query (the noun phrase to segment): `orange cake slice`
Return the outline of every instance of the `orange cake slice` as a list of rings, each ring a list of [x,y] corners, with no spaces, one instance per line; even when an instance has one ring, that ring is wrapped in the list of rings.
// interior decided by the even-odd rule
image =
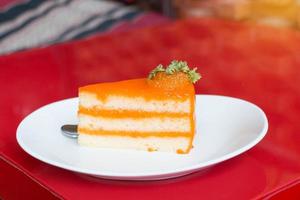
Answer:
[[[195,132],[195,120],[194,116],[195,104],[195,94],[193,82],[194,84],[201,76],[196,72],[196,68],[192,70],[189,69],[186,62],[178,61],[173,61],[166,69],[161,64],[151,72],[147,78],[127,80],[118,82],[104,83],[89,85],[79,88],[79,109],[78,114],[79,120],[78,131],[79,135],[78,140],[79,144],[85,146],[109,148],[130,149],[150,151],[161,151],[181,153],[188,153],[192,147],[192,144]]]

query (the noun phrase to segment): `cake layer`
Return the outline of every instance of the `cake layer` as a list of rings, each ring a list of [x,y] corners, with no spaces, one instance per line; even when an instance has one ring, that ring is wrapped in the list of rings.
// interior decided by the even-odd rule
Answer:
[[[81,134],[95,135],[108,136],[119,136],[138,137],[149,137],[153,136],[160,137],[191,137],[195,134],[192,132],[146,132],[128,131],[115,131],[99,130],[95,130],[84,128],[78,128],[78,133]]]
[[[158,112],[163,113],[161,112],[178,113],[191,113],[191,99],[187,98],[182,101],[170,99],[162,100],[149,100],[142,97],[129,97],[123,96],[109,95],[104,99],[99,99],[96,94],[91,93],[87,92],[79,92],[79,104],[80,106],[88,109],[92,108],[100,110],[130,110],[137,111],[154,112]]]
[[[94,108],[89,108],[81,107],[80,105],[78,113],[81,114],[89,115],[94,117],[98,117],[117,118],[139,118],[158,117],[174,117],[176,118],[181,117],[185,117],[192,116],[192,114],[186,113],[165,112],[149,112],[145,111],[127,110],[106,110]]]
[[[129,149],[149,151],[162,151],[167,152],[184,153],[188,153],[191,147],[191,142],[192,138],[184,137],[178,137],[174,138],[162,137],[164,138],[158,137],[136,138],[131,137],[113,136],[99,136],[94,135],[80,134],[78,138],[78,143],[81,145],[91,147],[112,148],[125,149]]]
[[[175,118],[165,117],[161,118],[157,117],[141,118],[137,119],[131,118],[117,118],[95,117],[83,114],[79,114],[79,128],[83,128],[93,130],[97,130],[120,131],[127,131],[150,132],[191,132],[191,122],[189,117],[183,117]]]

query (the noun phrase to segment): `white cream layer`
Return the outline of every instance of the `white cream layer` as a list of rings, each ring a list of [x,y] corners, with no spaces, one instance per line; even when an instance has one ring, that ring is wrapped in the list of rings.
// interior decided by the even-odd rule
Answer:
[[[190,132],[191,130],[189,117],[182,117],[176,118],[172,117],[156,118],[155,117],[149,118],[114,118],[98,117],[94,117],[87,115],[83,114],[79,114],[79,127],[94,130],[120,131],[126,131],[149,132]]]
[[[146,151],[150,149],[152,150],[168,152],[175,152],[179,149],[186,151],[189,146],[190,139],[185,137],[178,137],[174,138],[164,137],[153,137],[139,138],[133,137],[111,136],[100,136],[96,135],[80,134],[78,139],[78,143],[83,146],[93,147],[110,148],[125,149],[142,150]]]
[[[108,96],[106,100],[104,101],[99,100],[96,95],[91,93],[85,92],[81,92],[79,95],[79,102],[80,106],[87,108],[92,108],[110,110],[126,110],[141,111],[156,112],[185,113],[190,113],[190,99],[181,102],[172,100],[162,100],[164,101],[156,100],[145,100],[144,98],[140,97],[133,98],[131,97],[118,96],[112,95]]]

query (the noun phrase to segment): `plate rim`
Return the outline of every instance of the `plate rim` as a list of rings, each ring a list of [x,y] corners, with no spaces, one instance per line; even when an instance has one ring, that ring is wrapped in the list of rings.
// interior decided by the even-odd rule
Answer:
[[[54,160],[50,160],[43,156],[33,151],[22,141],[21,136],[20,130],[29,117],[40,110],[57,103],[61,103],[67,101],[71,101],[78,100],[78,97],[68,98],[53,102],[40,107],[29,114],[20,122],[16,130],[16,136],[17,142],[22,149],[28,154],[38,160],[50,165],[74,172],[91,175],[104,178],[112,179],[135,180],[139,179],[148,178],[154,177],[155,180],[162,179],[161,176],[171,176],[175,174],[181,174],[183,175],[197,171],[205,168],[222,162],[235,157],[247,151],[252,148],[256,145],[264,138],[267,133],[269,125],[266,115],[262,109],[253,103],[246,100],[234,97],[220,95],[206,94],[196,94],[195,96],[196,98],[205,97],[212,97],[232,99],[236,101],[240,101],[248,104],[255,108],[263,118],[264,122],[264,125],[262,129],[255,139],[250,142],[242,147],[220,157],[207,161],[176,169],[170,170],[162,170],[158,172],[138,173],[120,173],[94,170],[92,169],[86,169],[65,164]]]

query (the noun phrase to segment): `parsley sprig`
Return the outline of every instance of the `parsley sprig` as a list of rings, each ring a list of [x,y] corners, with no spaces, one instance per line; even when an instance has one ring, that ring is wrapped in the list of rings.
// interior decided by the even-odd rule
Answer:
[[[165,69],[163,65],[159,65],[149,73],[148,79],[153,79],[156,75],[156,74],[160,72],[164,72],[168,75],[171,75],[177,72],[182,72],[187,74],[189,78],[189,79],[192,83],[196,83],[201,77],[201,75],[200,74],[196,72],[197,68],[190,69],[188,66],[187,62],[174,60],[175,61],[172,61],[170,65],[168,65]]]

